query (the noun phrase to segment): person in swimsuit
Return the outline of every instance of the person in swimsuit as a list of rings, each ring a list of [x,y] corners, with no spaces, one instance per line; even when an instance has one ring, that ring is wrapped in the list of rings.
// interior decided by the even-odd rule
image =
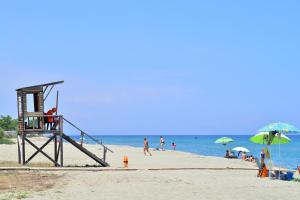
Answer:
[[[230,157],[229,152],[229,150],[226,150],[226,154],[225,154],[224,158],[229,158]]]
[[[165,142],[163,136],[160,136],[160,147],[162,151],[166,150],[164,148]]]
[[[246,152],[242,152],[242,158],[241,156],[242,160],[246,160],[247,156],[246,158]]]
[[[265,152],[263,148],[260,155],[261,159],[261,163],[263,164],[265,159]]]
[[[176,150],[176,143],[172,142],[172,146],[174,151]]]
[[[148,138],[144,138],[144,154],[146,157],[146,153],[147,151],[149,155],[152,156],[152,155],[149,151],[149,145],[147,139]]]

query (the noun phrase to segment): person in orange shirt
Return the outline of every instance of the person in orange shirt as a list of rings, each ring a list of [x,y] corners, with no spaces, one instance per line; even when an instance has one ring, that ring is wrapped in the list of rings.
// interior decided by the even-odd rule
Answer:
[[[45,123],[47,126],[46,125],[47,129],[48,130],[53,129],[52,128],[54,124],[53,125],[54,121],[54,117],[45,117]],[[47,111],[46,115],[53,115],[57,110],[55,107]],[[49,128],[50,125],[50,129]]]

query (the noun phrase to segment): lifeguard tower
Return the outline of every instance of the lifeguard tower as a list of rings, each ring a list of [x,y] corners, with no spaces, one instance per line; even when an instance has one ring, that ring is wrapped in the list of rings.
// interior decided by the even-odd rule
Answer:
[[[55,86],[64,82],[65,81],[54,82],[31,86],[17,89],[18,119],[18,159],[19,163],[25,165],[31,161],[38,153],[42,154],[52,162],[55,166],[62,167],[64,166],[64,154],[63,147],[64,141],[68,142],[102,166],[110,166],[106,161],[106,157],[107,151],[113,152],[100,141],[88,134],[66,119],[65,119],[63,115],[58,115],[58,98],[59,92],[56,93],[56,99],[55,112],[47,116],[44,104],[47,98]],[[88,150],[82,145],[84,136],[88,138],[97,144],[99,144],[103,150],[103,154],[102,159]],[[70,137],[65,134],[64,129],[64,122],[69,125],[80,131],[81,138],[81,142],[78,143]],[[49,139],[40,147],[33,143],[29,136],[39,135],[43,135],[45,134],[49,135]],[[43,150],[52,140],[54,143],[54,153],[52,157]],[[28,157],[26,156],[26,145],[29,144],[37,151]]]

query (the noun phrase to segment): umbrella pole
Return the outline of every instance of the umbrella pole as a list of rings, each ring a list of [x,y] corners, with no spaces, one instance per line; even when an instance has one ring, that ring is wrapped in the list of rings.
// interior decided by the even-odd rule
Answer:
[[[281,151],[280,146],[281,148],[280,144],[281,146],[281,133],[279,133],[279,179],[280,181],[280,176],[281,172],[280,174],[281,162]]]
[[[268,145],[269,149],[268,147],[270,156],[269,164],[270,162],[269,169],[269,178],[271,178],[272,170],[272,158],[271,145]]]
[[[272,141],[268,141],[270,142],[267,142],[267,144],[269,152],[269,157],[270,155],[269,162],[269,178],[271,178],[272,170],[273,166],[272,159],[272,154],[271,147]],[[270,134],[271,134],[269,131],[269,136],[268,140],[270,140]]]

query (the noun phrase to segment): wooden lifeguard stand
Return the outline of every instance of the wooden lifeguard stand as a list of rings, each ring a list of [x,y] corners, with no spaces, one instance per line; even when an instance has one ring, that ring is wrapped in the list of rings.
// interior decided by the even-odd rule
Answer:
[[[105,146],[99,141],[82,130],[66,119],[61,115],[57,115],[58,103],[58,90],[56,97],[56,113],[53,115],[45,115],[46,111],[44,109],[44,103],[47,98],[53,89],[55,85],[63,83],[65,81],[54,82],[31,86],[17,89],[18,119],[18,159],[19,163],[24,165],[28,163],[39,153],[43,154],[46,157],[56,166],[63,166],[63,146],[64,140],[66,140],[102,166],[110,166],[106,161],[106,155],[107,151],[114,152]],[[86,136],[103,147],[103,158],[100,158],[86,149],[80,144],[75,141],[64,133],[63,125],[65,121],[80,132],[81,137]],[[48,140],[40,147],[33,143],[28,136],[33,135],[38,135],[41,134],[49,134],[50,136]],[[54,141],[54,157],[49,156],[43,149],[52,141]],[[26,156],[26,142],[37,150],[31,155],[27,160]],[[45,125],[50,117],[53,122],[52,126],[48,127]]]

